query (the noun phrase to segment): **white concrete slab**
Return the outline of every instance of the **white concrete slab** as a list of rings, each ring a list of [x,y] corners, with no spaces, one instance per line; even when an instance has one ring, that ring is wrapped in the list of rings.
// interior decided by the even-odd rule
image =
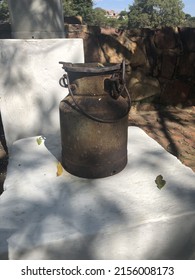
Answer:
[[[48,136],[43,144],[38,145],[35,137],[26,138],[15,142],[12,148],[8,169],[8,173],[5,183],[5,191],[0,198],[0,258],[19,259],[195,259],[195,175],[191,169],[185,166],[175,157],[167,152],[157,143],[137,127],[129,127],[128,150],[128,163],[125,169],[117,175],[101,179],[91,180],[79,178],[71,175],[64,171],[60,177],[56,176],[57,165],[60,155],[60,144],[59,135]],[[161,174],[166,181],[166,185],[161,190],[157,188],[155,181],[156,177]]]
[[[74,63],[79,62],[84,63],[83,39],[52,39],[30,40],[21,40],[7,39],[5,40],[0,40],[0,83],[1,111],[7,144],[10,146],[15,141],[19,139],[31,136],[35,136],[42,133],[47,134],[59,132],[59,103],[67,94],[68,90],[59,86],[59,79],[65,73],[58,61],[69,61]]]

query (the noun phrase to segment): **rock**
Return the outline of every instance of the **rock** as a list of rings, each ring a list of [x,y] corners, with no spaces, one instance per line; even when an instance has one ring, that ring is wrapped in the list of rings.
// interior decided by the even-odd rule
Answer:
[[[136,106],[137,111],[146,111],[144,112],[152,111],[156,111],[156,108],[154,104],[150,103],[142,103],[144,104],[140,103]]]
[[[172,80],[174,81],[169,81],[165,87],[160,99],[161,101],[162,102],[166,104],[175,106],[186,102],[190,93],[191,87],[190,85],[179,80]]]
[[[178,56],[173,53],[166,54],[162,55],[161,65],[160,76],[164,78],[171,79],[173,76],[175,72],[177,66],[177,62]]]
[[[177,47],[177,41],[176,34],[177,30],[175,27],[175,29],[170,27],[166,27],[166,28],[159,29],[155,31],[154,37],[154,41],[156,48],[163,49],[161,50],[168,49],[173,49]]]
[[[85,62],[116,63],[121,63],[124,59],[129,65],[130,71],[126,75],[128,79],[128,87],[131,92],[133,101],[137,101],[160,94],[160,86],[158,80],[165,79],[166,91],[161,95],[163,102],[168,103],[170,99],[172,105],[184,100],[188,99],[192,100],[188,94],[188,86],[184,84],[179,90],[179,85],[175,78],[184,80],[194,85],[195,79],[195,43],[194,38],[195,32],[195,28],[188,28],[168,27],[156,30],[148,29],[132,29],[121,31],[114,28],[83,27],[78,25],[68,29],[69,37],[73,36],[74,28],[76,36],[84,39],[85,58]],[[169,79],[168,87],[166,84]],[[165,96],[168,98],[166,102]],[[174,80],[172,85],[171,80]]]
[[[189,53],[185,53],[180,59],[180,61],[178,69],[178,75],[181,76],[188,78],[188,79],[195,78],[195,53],[193,52],[187,52]]]
[[[194,53],[195,49],[195,39],[194,41],[195,35],[195,28],[181,28],[179,29],[180,33],[180,36],[184,50],[185,51],[193,51]]]
[[[159,81],[157,79],[150,76],[146,76],[144,72],[140,70],[135,70],[137,71],[133,71],[129,78],[128,87],[130,91],[131,95],[132,101],[138,101],[143,100],[147,98],[152,96],[159,95],[161,90],[160,87]]]
[[[82,24],[82,20],[83,21],[81,16],[72,16],[66,17],[65,15],[64,19],[64,23],[69,24]]]
[[[87,37],[82,35],[84,39],[85,51],[86,56],[85,59],[86,62],[97,62],[106,63],[104,62],[113,63],[121,63],[124,58],[131,66],[136,68],[140,66],[146,68],[148,63],[146,55],[143,48],[138,43],[133,41],[127,37],[125,32],[118,33],[115,29],[106,30],[108,29],[94,30],[92,28]]]

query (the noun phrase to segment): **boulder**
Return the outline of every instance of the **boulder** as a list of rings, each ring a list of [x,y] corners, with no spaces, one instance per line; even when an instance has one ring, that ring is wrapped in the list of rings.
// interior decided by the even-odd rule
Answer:
[[[146,76],[144,72],[140,70],[137,70],[132,72],[129,78],[128,85],[129,90],[130,90],[132,101],[140,101],[153,96],[158,95],[159,95],[161,90],[160,87],[159,81],[157,79],[150,76]]]
[[[160,76],[167,79],[171,79],[174,76],[175,72],[177,66],[178,58],[177,54],[171,52],[167,52],[167,53],[162,55],[161,62],[161,66],[160,64],[161,69],[160,70]]]
[[[177,35],[177,31],[176,27],[175,29],[171,27],[165,27],[167,28],[158,29],[155,31],[154,38],[154,43],[156,47],[157,48],[162,50],[167,49],[173,49],[177,47],[177,38],[176,33]]]
[[[180,59],[180,61],[178,69],[178,75],[181,77],[185,77],[189,79],[193,78],[194,80],[195,76],[195,52],[187,52],[189,53],[185,53]]]
[[[162,103],[175,106],[177,105],[186,103],[188,99],[191,90],[191,86],[188,84],[182,81],[178,80],[171,80],[173,81],[169,81],[166,85],[160,99]]]
[[[180,36],[184,50],[185,51],[190,51],[194,52],[195,50],[195,28],[181,28],[179,29],[180,33]]]

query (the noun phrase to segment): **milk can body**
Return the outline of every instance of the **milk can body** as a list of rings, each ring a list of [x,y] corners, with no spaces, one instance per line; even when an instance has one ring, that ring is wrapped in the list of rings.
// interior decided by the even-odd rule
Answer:
[[[99,178],[113,175],[121,171],[127,165],[127,133],[128,123],[129,101],[120,95],[116,98],[112,98],[113,91],[117,91],[117,83],[113,77],[113,73],[118,75],[117,72],[120,71],[120,65],[111,66],[97,72],[97,65],[91,64],[84,65],[79,64],[67,66],[67,63],[64,67],[68,74],[68,86],[71,93],[60,102],[60,121],[61,133],[62,155],[62,164],[65,169],[72,174],[80,177],[89,178]]]

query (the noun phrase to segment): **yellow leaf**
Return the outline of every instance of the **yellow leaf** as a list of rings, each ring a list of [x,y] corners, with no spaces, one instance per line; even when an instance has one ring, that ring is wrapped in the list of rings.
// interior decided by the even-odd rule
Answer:
[[[63,172],[63,168],[60,162],[58,162],[57,167],[57,169],[56,176],[60,176]]]
[[[102,67],[103,69],[104,65],[100,63],[97,63],[98,68],[99,67]]]
[[[38,145],[40,145],[41,144],[43,139],[41,138],[43,137],[40,137],[36,139]]]

